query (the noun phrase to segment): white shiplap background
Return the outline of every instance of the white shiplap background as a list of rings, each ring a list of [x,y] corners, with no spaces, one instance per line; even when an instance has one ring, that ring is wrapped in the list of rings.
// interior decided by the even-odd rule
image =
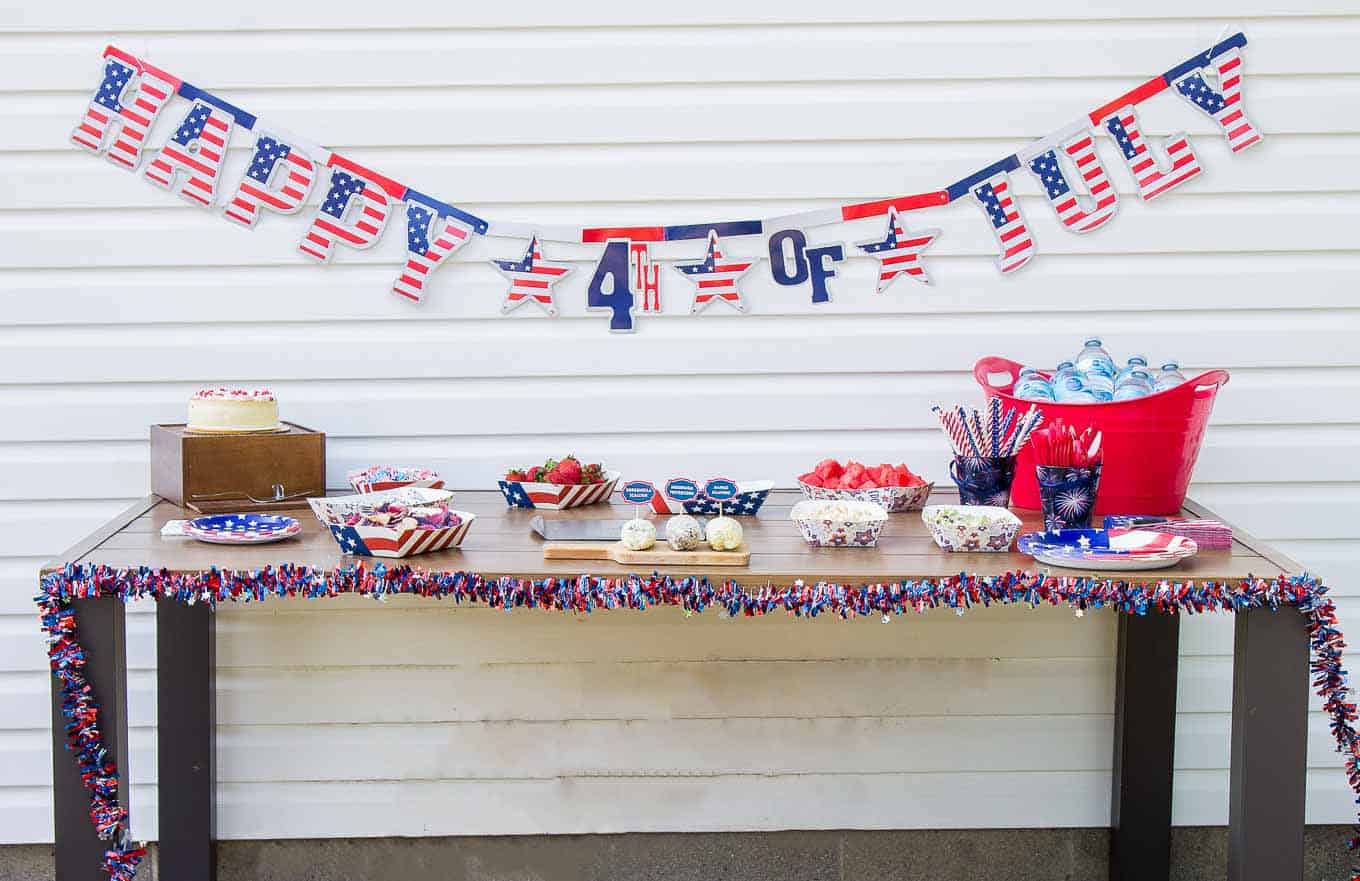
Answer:
[[[332,484],[349,468],[387,460],[437,465],[458,487],[486,487],[502,466],[572,450],[636,473],[725,471],[784,483],[823,454],[904,461],[939,478],[945,461],[926,404],[976,394],[966,368],[986,353],[1051,365],[1094,330],[1114,349],[1232,370],[1197,470],[1196,496],[1326,575],[1342,597],[1343,622],[1358,629],[1360,374],[1356,173],[1360,14],[1353,0],[1293,12],[1252,0],[1146,0],[1132,21],[1113,3],[840,4],[735,2],[452,5],[102,4],[81,0],[0,8],[0,716],[0,842],[50,841],[48,682],[31,599],[37,565],[147,490],[147,424],[180,419],[187,394],[203,383],[270,383],[291,419],[328,431]],[[1114,618],[1002,609],[892,623],[686,620],[677,614],[566,616],[339,601],[223,611],[219,616],[220,830],[224,838],[653,830],[1103,825],[1108,821]],[[416,309],[385,292],[403,252],[401,231],[322,270],[293,254],[305,221],[270,217],[250,234],[67,145],[108,40],[422,189],[496,217],[596,224],[761,216],[945,185],[1212,43],[1228,16],[1247,32],[1247,109],[1269,140],[1235,159],[1209,120],[1168,94],[1141,110],[1146,132],[1191,131],[1208,170],[1201,180],[1151,206],[1138,203],[1108,141],[1101,150],[1126,200],[1110,228],[1080,239],[1061,230],[1028,174],[1015,176],[1042,255],[1015,278],[998,278],[982,216],[967,203],[911,218],[946,230],[930,255],[936,285],[872,296],[873,260],[844,263],[834,302],[814,310],[804,289],[776,289],[762,265],[745,286],[755,314],[687,316],[690,286],[667,269],[662,294],[669,311],[621,339],[582,309],[592,250],[549,245],[579,268],[562,289],[563,318],[497,317],[502,282],[484,258],[519,254],[520,241],[475,242],[436,275],[427,303]],[[1178,824],[1225,823],[1231,621],[1185,622],[1174,812]],[[129,621],[135,832],[154,839],[154,618],[139,608]],[[1351,803],[1319,713],[1310,738],[1308,821],[1347,823]],[[880,231],[879,221],[812,232],[813,241],[864,239]],[[238,133],[226,181],[237,178],[252,140]],[[694,243],[657,251],[662,258],[696,257]],[[730,241],[734,254],[759,255],[758,242]]]

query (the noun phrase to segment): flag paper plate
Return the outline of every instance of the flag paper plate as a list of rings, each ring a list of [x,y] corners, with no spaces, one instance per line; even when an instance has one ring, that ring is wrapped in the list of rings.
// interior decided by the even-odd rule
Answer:
[[[397,489],[349,496],[307,499],[317,518],[331,533],[343,553],[378,557],[397,558],[458,547],[467,534],[476,514],[455,510],[449,512],[458,516],[459,522],[453,525],[435,528],[422,527],[407,529],[364,523],[348,523],[351,515],[369,513],[388,502],[408,507],[434,507],[446,504],[453,495],[450,491],[415,487],[405,487]]]
[[[606,501],[612,493],[621,475],[616,471],[605,471],[603,482],[593,484],[563,485],[541,482],[499,480],[498,485],[509,507],[551,510],[561,510]]]
[[[655,489],[650,506],[656,514],[689,514],[699,516],[717,516],[719,504],[696,490],[693,498],[676,499],[664,490],[673,482],[690,482],[698,491],[705,484],[677,479]],[[760,509],[775,485],[772,480],[736,481],[737,495],[731,499],[722,502],[722,513],[729,516],[754,516]]]
[[[1039,562],[1058,567],[1115,571],[1135,571],[1168,568],[1196,554],[1199,548],[1192,539],[1165,533],[1120,528],[1111,530],[1073,529],[1031,533],[1021,536],[1016,544],[1019,550],[1034,557]]]
[[[184,534],[203,542],[222,544],[260,544],[280,541],[296,535],[301,531],[301,524],[294,518],[270,514],[248,513],[235,513],[204,516],[187,521],[182,529]]]

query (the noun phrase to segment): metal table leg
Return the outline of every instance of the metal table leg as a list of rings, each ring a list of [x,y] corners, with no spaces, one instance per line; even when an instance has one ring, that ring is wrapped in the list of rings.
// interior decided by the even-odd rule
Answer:
[[[1170,873],[1171,817],[1178,658],[1179,616],[1153,613],[1145,616],[1119,615],[1112,798],[1110,881],[1167,881]]]
[[[206,604],[187,605],[172,599],[162,599],[157,605],[158,773],[159,870],[162,878],[213,881],[216,877],[215,826],[215,644],[214,615]]]
[[[1237,614],[1235,631],[1229,818],[1228,881],[1301,881],[1303,874],[1309,648],[1304,616],[1290,607],[1274,612],[1265,608]]]
[[[71,602],[76,614],[79,641],[86,655],[85,675],[94,691],[100,707],[99,724],[106,748],[120,771],[119,800],[127,805],[127,675],[125,645],[125,606],[118,599],[83,599]],[[51,677],[52,713],[55,857],[55,881],[108,881],[101,864],[108,844],[97,837],[90,819],[90,796],[83,784],[74,754],[67,749],[59,680]]]

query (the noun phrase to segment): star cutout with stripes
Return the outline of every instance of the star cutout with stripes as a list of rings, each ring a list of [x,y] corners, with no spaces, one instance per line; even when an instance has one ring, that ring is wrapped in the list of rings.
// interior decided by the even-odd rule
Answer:
[[[896,207],[889,209],[885,238],[856,243],[857,247],[880,262],[880,271],[875,293],[882,293],[898,278],[905,275],[923,284],[929,284],[930,280],[920,255],[942,232],[936,228],[909,232],[901,222]]]
[[[716,230],[709,229],[706,258],[699,263],[677,264],[673,267],[696,285],[696,291],[691,313],[697,313],[705,309],[712,303],[719,300],[727,303],[739,312],[746,312],[747,308],[737,284],[738,280],[754,266],[757,261],[737,261],[725,256]]]

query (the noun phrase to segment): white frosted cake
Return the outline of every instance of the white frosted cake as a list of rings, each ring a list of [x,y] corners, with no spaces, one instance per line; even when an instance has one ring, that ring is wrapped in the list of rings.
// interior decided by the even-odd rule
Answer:
[[[241,389],[215,388],[198,390],[191,398],[188,405],[187,429],[194,432],[217,433],[255,432],[276,430],[280,427],[278,403],[272,391],[265,389]]]

